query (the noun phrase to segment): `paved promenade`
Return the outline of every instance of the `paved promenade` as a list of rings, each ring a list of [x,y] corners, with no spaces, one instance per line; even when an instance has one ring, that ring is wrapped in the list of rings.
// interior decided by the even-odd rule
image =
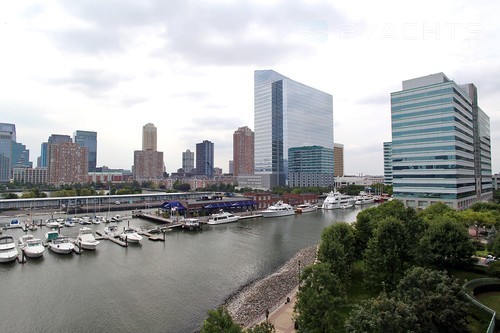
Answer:
[[[290,298],[290,302],[284,303],[275,310],[269,315],[269,321],[274,324],[275,330],[276,328],[276,333],[286,333],[295,332],[293,318],[292,320],[293,313],[293,309],[296,299],[296,295],[297,289],[295,289],[292,296]]]

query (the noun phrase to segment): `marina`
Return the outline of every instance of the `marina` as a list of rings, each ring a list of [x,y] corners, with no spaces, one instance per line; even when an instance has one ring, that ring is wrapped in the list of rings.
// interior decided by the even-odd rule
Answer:
[[[249,282],[270,274],[293,256],[300,249],[317,243],[323,228],[334,221],[353,221],[360,208],[356,207],[351,210],[317,211],[305,214],[273,218],[252,217],[241,219],[237,222],[213,226],[204,225],[202,229],[190,231],[180,228],[154,234],[147,231],[156,229],[163,224],[132,216],[131,211],[116,212],[125,218],[115,225],[120,229],[129,226],[137,230],[165,240],[151,241],[145,239],[139,244],[124,246],[118,239],[104,235],[104,224],[87,226],[95,232],[100,243],[95,250],[83,250],[81,255],[66,255],[49,252],[38,258],[26,258],[25,265],[15,262],[0,264],[0,282],[2,286],[2,297],[12,300],[12,305],[0,312],[0,330],[6,332],[40,331],[63,332],[84,332],[89,319],[94,330],[110,332],[193,332],[199,329],[209,309],[215,308]],[[60,228],[63,235],[76,238],[79,228]],[[43,239],[49,228],[43,226],[31,233],[37,238]],[[16,239],[25,234],[20,228],[4,230]],[[14,320],[21,309],[31,315],[19,320]],[[1,217],[0,224],[10,223],[11,217]],[[24,295],[32,297],[30,304],[23,302]],[[39,221],[48,217],[34,216],[35,220]],[[35,304],[45,304],[41,308]]]

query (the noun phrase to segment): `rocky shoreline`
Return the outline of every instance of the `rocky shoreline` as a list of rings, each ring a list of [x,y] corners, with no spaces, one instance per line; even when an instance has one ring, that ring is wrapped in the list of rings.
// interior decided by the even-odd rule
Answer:
[[[286,263],[274,273],[264,278],[250,283],[225,301],[223,305],[231,315],[233,320],[244,327],[250,327],[265,319],[266,310],[271,312],[278,306],[284,302],[298,286],[298,281],[299,261],[301,270],[314,262],[316,258],[316,252],[317,246],[310,246],[299,251]]]

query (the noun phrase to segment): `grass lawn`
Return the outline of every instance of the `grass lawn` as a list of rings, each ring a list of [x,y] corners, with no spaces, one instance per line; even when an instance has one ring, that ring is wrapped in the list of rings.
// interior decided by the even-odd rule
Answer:
[[[481,293],[476,296],[476,299],[480,302],[498,313],[500,312],[500,291],[490,291],[492,292],[487,292]]]

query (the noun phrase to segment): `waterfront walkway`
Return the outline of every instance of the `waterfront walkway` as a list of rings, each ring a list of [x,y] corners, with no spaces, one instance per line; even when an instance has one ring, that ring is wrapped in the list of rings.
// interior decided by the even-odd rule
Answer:
[[[297,290],[296,288],[290,298],[290,302],[284,303],[281,305],[269,315],[269,321],[274,324],[275,329],[277,333],[288,333],[295,332],[294,326],[293,315],[293,310],[296,299],[296,294]]]

